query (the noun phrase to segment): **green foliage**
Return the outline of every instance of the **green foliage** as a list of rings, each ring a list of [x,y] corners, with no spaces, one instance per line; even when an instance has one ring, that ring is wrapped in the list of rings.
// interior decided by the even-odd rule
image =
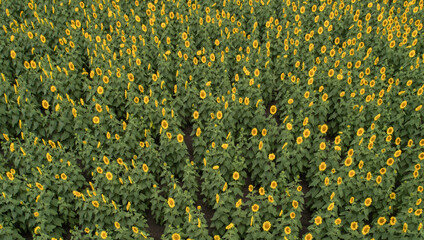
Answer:
[[[423,239],[422,206],[424,180],[421,165],[424,155],[423,65],[424,60],[423,21],[423,1],[270,1],[141,1],[137,0],[39,1],[0,1],[0,201],[0,238],[25,239],[154,239],[147,222],[148,217],[165,228],[162,239]]]

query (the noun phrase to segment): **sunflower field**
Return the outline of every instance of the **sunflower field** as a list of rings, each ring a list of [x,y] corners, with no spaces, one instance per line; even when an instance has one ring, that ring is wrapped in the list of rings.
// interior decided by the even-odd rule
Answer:
[[[208,240],[305,239],[424,239],[423,221],[424,175],[421,164],[424,159],[424,8],[424,0],[316,0],[182,0],[0,0],[0,239],[117,239]]]

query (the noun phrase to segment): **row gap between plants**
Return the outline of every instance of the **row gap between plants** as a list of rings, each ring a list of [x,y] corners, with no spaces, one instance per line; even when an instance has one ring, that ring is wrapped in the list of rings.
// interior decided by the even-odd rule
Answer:
[[[308,231],[308,227],[312,224],[311,221],[313,213],[309,207],[308,205],[311,200],[307,195],[310,189],[309,186],[308,182],[306,178],[306,175],[302,173],[300,176],[300,184],[302,187],[302,191],[304,195],[304,208],[302,211],[300,220],[302,225],[302,228],[299,233],[299,238],[302,238]]]

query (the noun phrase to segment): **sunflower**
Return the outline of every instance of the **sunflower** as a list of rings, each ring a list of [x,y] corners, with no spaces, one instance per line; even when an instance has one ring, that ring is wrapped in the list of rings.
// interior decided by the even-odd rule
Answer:
[[[246,106],[249,105],[250,100],[248,99],[250,98],[246,97],[245,96],[244,103]]]
[[[305,235],[304,240],[312,240],[313,238],[312,234],[310,233],[309,233]]]
[[[115,228],[120,229],[120,225],[119,222],[115,222],[114,224]]]
[[[414,178],[417,178],[419,175],[419,171],[417,170],[416,169],[413,173]]]
[[[347,165],[347,167],[351,165],[352,163],[352,159],[353,158],[350,157],[346,158],[346,159],[344,163],[346,167]]]
[[[309,120],[308,116],[307,118],[306,116],[303,121],[303,126],[306,126],[308,124]]]
[[[66,180],[67,179],[67,175],[64,173],[63,172],[60,176],[62,180]]]
[[[335,221],[336,226],[337,225],[340,225],[341,223],[341,219],[339,218],[338,217]]]
[[[331,77],[334,75],[334,70],[332,69],[331,68],[328,72],[328,76]]]
[[[49,162],[52,162],[52,157],[50,153],[48,153],[47,152],[46,157]]]
[[[72,71],[75,70],[75,67],[73,63],[72,62],[68,62],[70,63],[67,65],[69,65],[69,69]]]
[[[393,217],[393,215],[390,219],[389,225],[390,224],[391,225],[395,225],[397,221],[396,217]]]
[[[403,101],[400,106],[401,109],[404,109],[407,105],[407,101]]]
[[[254,40],[252,45],[254,49],[255,47],[255,50],[258,46],[259,45],[257,40]]]
[[[206,92],[203,90],[201,90],[200,93],[200,97],[201,99],[205,99],[206,97]]]
[[[386,173],[386,167],[385,169],[384,167],[380,169],[380,174],[383,175]]]
[[[331,202],[327,208],[328,211],[332,211],[334,208],[334,202],[332,202],[332,204]]]
[[[97,208],[99,207],[99,202],[97,201],[92,201],[92,205]]]
[[[303,133],[303,135],[306,139],[307,138],[310,136],[310,130],[309,129],[305,129]]]
[[[6,174],[9,179],[9,180],[13,181],[14,180],[14,176],[11,172],[7,172]]]
[[[102,95],[104,92],[104,88],[102,86],[98,86],[97,91],[98,94]]]
[[[319,166],[319,171],[325,171],[326,167],[327,167],[325,162],[321,162],[321,164]]]
[[[277,182],[276,181],[272,181],[270,186],[271,186],[272,189],[275,189],[277,186]]]
[[[288,130],[292,130],[292,128],[293,128],[291,123],[287,123],[286,126],[286,127]]]
[[[256,136],[258,132],[257,128],[253,128],[251,131],[252,136]]]
[[[10,53],[11,58],[14,59],[16,58],[16,52],[13,50],[11,50]]]
[[[100,234],[100,235],[102,239],[106,239],[107,237],[107,232],[106,231],[102,231]]]
[[[328,126],[325,124],[323,124],[320,129],[321,133],[325,134],[327,131],[328,130]]]
[[[327,101],[328,98],[328,94],[326,93],[324,93],[322,97],[322,99],[324,102]]]
[[[197,111],[196,110],[193,114],[193,118],[196,119],[198,119],[199,115],[199,112]]]
[[[49,107],[49,102],[48,104],[47,100],[43,100],[42,102],[42,106],[44,109],[48,109]]]
[[[98,124],[100,121],[99,117],[98,116],[94,116],[96,117],[93,117],[93,122],[94,124]]]
[[[175,202],[173,198],[168,198],[168,201],[167,201],[170,208],[174,208],[175,206]]]
[[[324,184],[327,186],[328,186],[330,181],[328,177],[327,176],[324,180]]]
[[[320,225],[322,222],[322,217],[321,216],[317,216],[314,220],[314,222],[316,225]]]
[[[264,231],[269,231],[271,227],[271,223],[268,221],[266,221],[264,222],[262,227]]]
[[[293,208],[297,209],[299,205],[298,202],[299,201],[293,200],[292,203]]]
[[[173,234],[172,235],[172,240],[181,240],[181,238],[180,234],[176,233],[175,233]]]
[[[233,176],[233,179],[237,181],[238,180],[240,176],[238,172],[236,171],[234,172],[232,178]]]
[[[300,135],[296,140],[297,145],[298,144],[301,144],[303,141],[303,139]]]
[[[405,223],[404,222],[402,230],[403,232],[407,232],[408,226],[408,225],[409,224]]]
[[[367,181],[370,181],[372,177],[372,176],[371,172],[368,172],[366,178]]]
[[[180,144],[181,143],[184,141],[184,138],[182,134],[178,134],[177,136],[177,140]]]
[[[259,188],[259,193],[261,196],[265,195],[265,189],[262,187]]]
[[[103,173],[103,169],[101,167],[97,167],[96,170],[99,174],[102,174]]]
[[[384,217],[380,217],[380,219],[379,217],[377,221],[378,225],[380,225],[381,226],[385,224],[386,222],[386,218]]]
[[[216,115],[218,117],[216,118],[220,120],[221,118],[222,120],[223,115],[221,111],[218,111]]]
[[[350,228],[354,231],[357,230],[358,226],[358,222],[353,222],[350,224]]]
[[[362,229],[362,233],[363,235],[367,235],[369,233],[370,227],[369,225],[365,225]]]
[[[40,183],[36,182],[37,189],[38,187],[40,190],[44,190],[43,184],[42,186]]]
[[[142,168],[144,172],[148,172],[148,167],[145,163],[144,165],[143,163]]]
[[[366,198],[364,202],[365,206],[369,207],[370,206],[372,202],[372,198],[368,197],[369,198]]]
[[[357,136],[362,136],[364,132],[364,129],[363,128],[359,128],[357,131]]]
[[[298,186],[297,189],[298,192],[302,191],[302,186]]]
[[[260,73],[259,69],[255,69],[254,74],[257,78],[258,77]]]
[[[108,165],[110,162],[107,156],[103,156],[103,160],[106,165]]]
[[[276,154],[272,153],[270,155],[269,153],[268,159],[272,161],[275,159],[275,155]]]
[[[113,176],[114,175],[110,172],[108,172],[106,173],[106,177],[110,182],[112,180]]]
[[[96,74],[100,76],[102,75],[102,69],[98,67],[96,69]],[[118,70],[118,72],[119,72],[119,71]]]
[[[400,156],[402,152],[402,150],[398,149],[400,150],[395,151],[394,156],[395,158],[396,156],[396,158]]]
[[[161,124],[162,128],[167,129],[168,127],[168,122],[166,120],[162,120]]]

